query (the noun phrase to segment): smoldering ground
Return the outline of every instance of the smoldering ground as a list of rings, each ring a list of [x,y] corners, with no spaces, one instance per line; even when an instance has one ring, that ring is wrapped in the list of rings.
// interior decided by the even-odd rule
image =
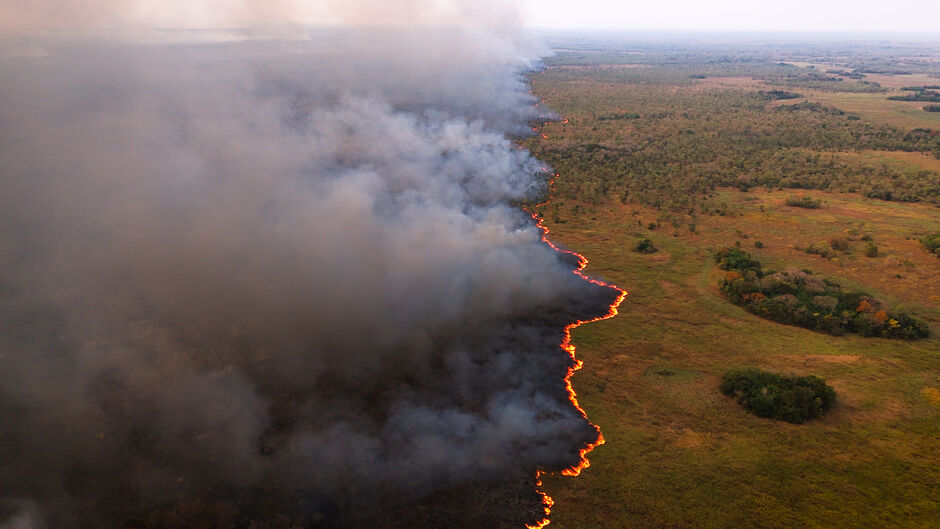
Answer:
[[[6,47],[43,51],[0,58],[0,523],[5,527],[516,527],[541,515],[540,499],[531,488],[535,469],[560,469],[578,462],[578,450],[596,434],[568,400],[563,378],[571,361],[559,346],[564,324],[604,313],[617,292],[588,283],[571,273],[572,265],[543,243],[531,219],[516,205],[545,191],[540,163],[507,139],[538,117],[522,77],[535,55],[516,35],[454,27],[443,29],[309,30],[303,38],[196,43],[174,37],[168,43],[143,45],[97,38],[21,37]]]

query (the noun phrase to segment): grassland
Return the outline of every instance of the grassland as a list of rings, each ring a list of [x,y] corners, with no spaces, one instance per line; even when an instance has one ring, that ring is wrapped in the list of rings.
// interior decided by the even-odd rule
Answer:
[[[546,71],[533,78],[535,90],[570,122],[548,124],[528,145],[560,165],[559,197],[541,210],[554,239],[590,258],[587,272],[607,278],[630,292],[617,318],[577,328],[572,338],[585,365],[572,381],[591,420],[600,425],[608,442],[590,454],[592,465],[577,478],[548,476],[545,487],[555,500],[551,526],[561,529],[674,528],[895,527],[934,528],[940,518],[940,260],[924,251],[916,238],[940,230],[940,208],[928,203],[890,202],[832,188],[798,190],[764,186],[690,188],[677,181],[685,174],[674,159],[648,157],[635,173],[612,168],[613,157],[597,157],[593,163],[565,163],[563,153],[602,143],[611,153],[631,143],[683,141],[682,130],[698,130],[705,117],[746,113],[746,104],[726,109],[758,88],[752,85],[692,87],[685,79],[688,65],[606,70],[592,57],[584,70]],[[928,321],[933,337],[918,342],[829,335],[763,320],[728,302],[720,293],[713,251],[739,242],[769,267],[807,269],[848,286],[859,287]],[[738,366],[822,377],[838,391],[838,403],[825,418],[800,425],[756,418],[718,392],[721,375]],[[878,179],[864,167],[884,166],[937,180],[936,156],[914,152],[778,145],[774,150],[809,149],[824,172],[833,157],[848,164],[847,174]],[[826,259],[800,249],[834,237],[849,239],[849,249]],[[785,206],[786,198],[797,192],[823,201],[823,208],[809,210]],[[673,131],[657,122],[659,109],[671,107],[688,114]],[[731,152],[722,143],[735,137],[719,125],[704,142],[716,153]],[[661,251],[647,255],[633,250],[640,238],[650,238]],[[597,120],[616,111],[638,112],[639,120]],[[880,247],[878,257],[865,256],[866,235]],[[635,193],[644,177],[657,192]],[[760,150],[738,150],[743,165]],[[670,70],[657,81],[650,70]],[[706,160],[692,166],[697,172],[711,163]],[[643,57],[624,55],[622,60],[641,62]]]
[[[896,94],[892,91],[885,94],[849,93],[809,91],[805,94],[807,100],[834,107],[847,112],[852,112],[874,123],[891,125],[908,128],[940,128],[940,113],[932,113],[923,111],[924,102],[886,101],[887,95]]]

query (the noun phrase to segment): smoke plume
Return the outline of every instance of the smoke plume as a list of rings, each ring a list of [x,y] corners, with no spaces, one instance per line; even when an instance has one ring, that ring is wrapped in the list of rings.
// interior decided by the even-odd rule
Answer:
[[[574,276],[572,265],[540,240],[540,232],[517,204],[545,192],[542,165],[508,139],[538,118],[522,74],[534,66],[539,48],[509,29],[485,23],[452,25],[450,15],[478,12],[451,1],[443,24],[406,23],[401,14],[383,28],[294,28],[287,39],[249,31],[154,31],[160,42],[36,33],[50,7],[39,1],[33,11],[16,13],[23,32],[0,43],[0,322],[0,527],[517,527],[540,516],[539,498],[530,489],[535,470],[570,467],[595,433],[568,400],[563,379],[571,361],[558,346],[566,323],[603,313],[615,293]],[[93,28],[91,11],[72,2],[52,16],[50,28],[74,18],[77,29]],[[134,17],[125,4],[104,2],[99,19],[126,29]],[[436,13],[411,1],[410,13]],[[289,8],[264,22],[285,22]],[[246,2],[237,17],[256,11]]]

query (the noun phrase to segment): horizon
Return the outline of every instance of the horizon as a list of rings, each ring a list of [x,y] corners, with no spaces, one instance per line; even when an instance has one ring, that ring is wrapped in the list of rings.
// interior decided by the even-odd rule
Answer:
[[[610,0],[589,0],[574,7],[560,0],[525,0],[522,4],[527,27],[542,30],[575,29],[583,30],[645,31],[792,32],[842,32],[868,34],[892,33],[929,35],[940,39],[940,30],[936,21],[940,15],[940,4],[924,0],[901,0],[895,3],[890,10],[885,10],[883,4],[868,0],[852,2],[847,0],[796,0],[787,4],[785,9],[775,9],[738,0],[733,0],[703,5],[687,0],[670,0],[665,2],[624,4]]]

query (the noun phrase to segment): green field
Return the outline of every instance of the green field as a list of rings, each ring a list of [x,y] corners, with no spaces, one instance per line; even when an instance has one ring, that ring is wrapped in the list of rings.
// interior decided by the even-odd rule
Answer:
[[[547,124],[527,145],[559,170],[557,198],[541,210],[554,239],[589,258],[588,271],[630,291],[616,318],[579,327],[572,337],[585,367],[572,380],[582,405],[608,441],[590,454],[591,466],[578,477],[546,476],[545,489],[555,500],[551,526],[561,529],[618,528],[936,527],[940,516],[940,259],[924,251],[917,238],[940,230],[940,213],[932,185],[940,182],[935,153],[889,141],[854,150],[852,128],[902,138],[907,131],[899,121],[870,119],[866,110],[856,109],[861,119],[815,113],[769,114],[780,134],[803,128],[814,141],[750,144],[745,139],[759,133],[764,105],[755,100],[755,85],[695,87],[684,79],[695,65],[651,63],[644,68],[609,68],[589,52],[560,54],[555,63],[583,61],[585,67],[555,66],[533,76],[534,91],[570,122]],[[774,269],[806,269],[850,287],[862,289],[929,322],[933,335],[926,340],[908,341],[829,335],[763,320],[728,302],[719,291],[714,251],[737,243]],[[837,404],[825,418],[798,425],[753,417],[717,390],[723,373],[743,366],[790,374],[820,376],[838,392]],[[884,177],[909,193],[901,203],[867,196]],[[802,249],[835,237],[847,239],[848,248],[825,259]],[[822,208],[809,210],[784,205],[788,197],[801,194],[822,200]],[[814,189],[795,189],[787,175],[801,171],[819,178],[805,180]],[[660,251],[647,255],[633,250],[640,238],[649,238]],[[824,104],[839,107],[835,99],[875,95],[820,91],[834,99]],[[745,80],[748,63],[730,65],[727,72]],[[868,237],[880,249],[877,258],[864,255]],[[756,178],[756,172],[776,160],[767,173],[778,180]],[[774,67],[758,62],[751,66],[761,71]],[[642,56],[623,55],[627,60],[642,63]],[[631,111],[639,117],[609,118]]]
[[[927,127],[940,128],[940,113],[932,113],[923,111],[924,103],[897,101],[887,101],[884,94],[831,93],[819,92],[810,92],[806,95],[808,100],[835,107],[848,112],[853,112],[874,123],[892,125],[909,128]]]

